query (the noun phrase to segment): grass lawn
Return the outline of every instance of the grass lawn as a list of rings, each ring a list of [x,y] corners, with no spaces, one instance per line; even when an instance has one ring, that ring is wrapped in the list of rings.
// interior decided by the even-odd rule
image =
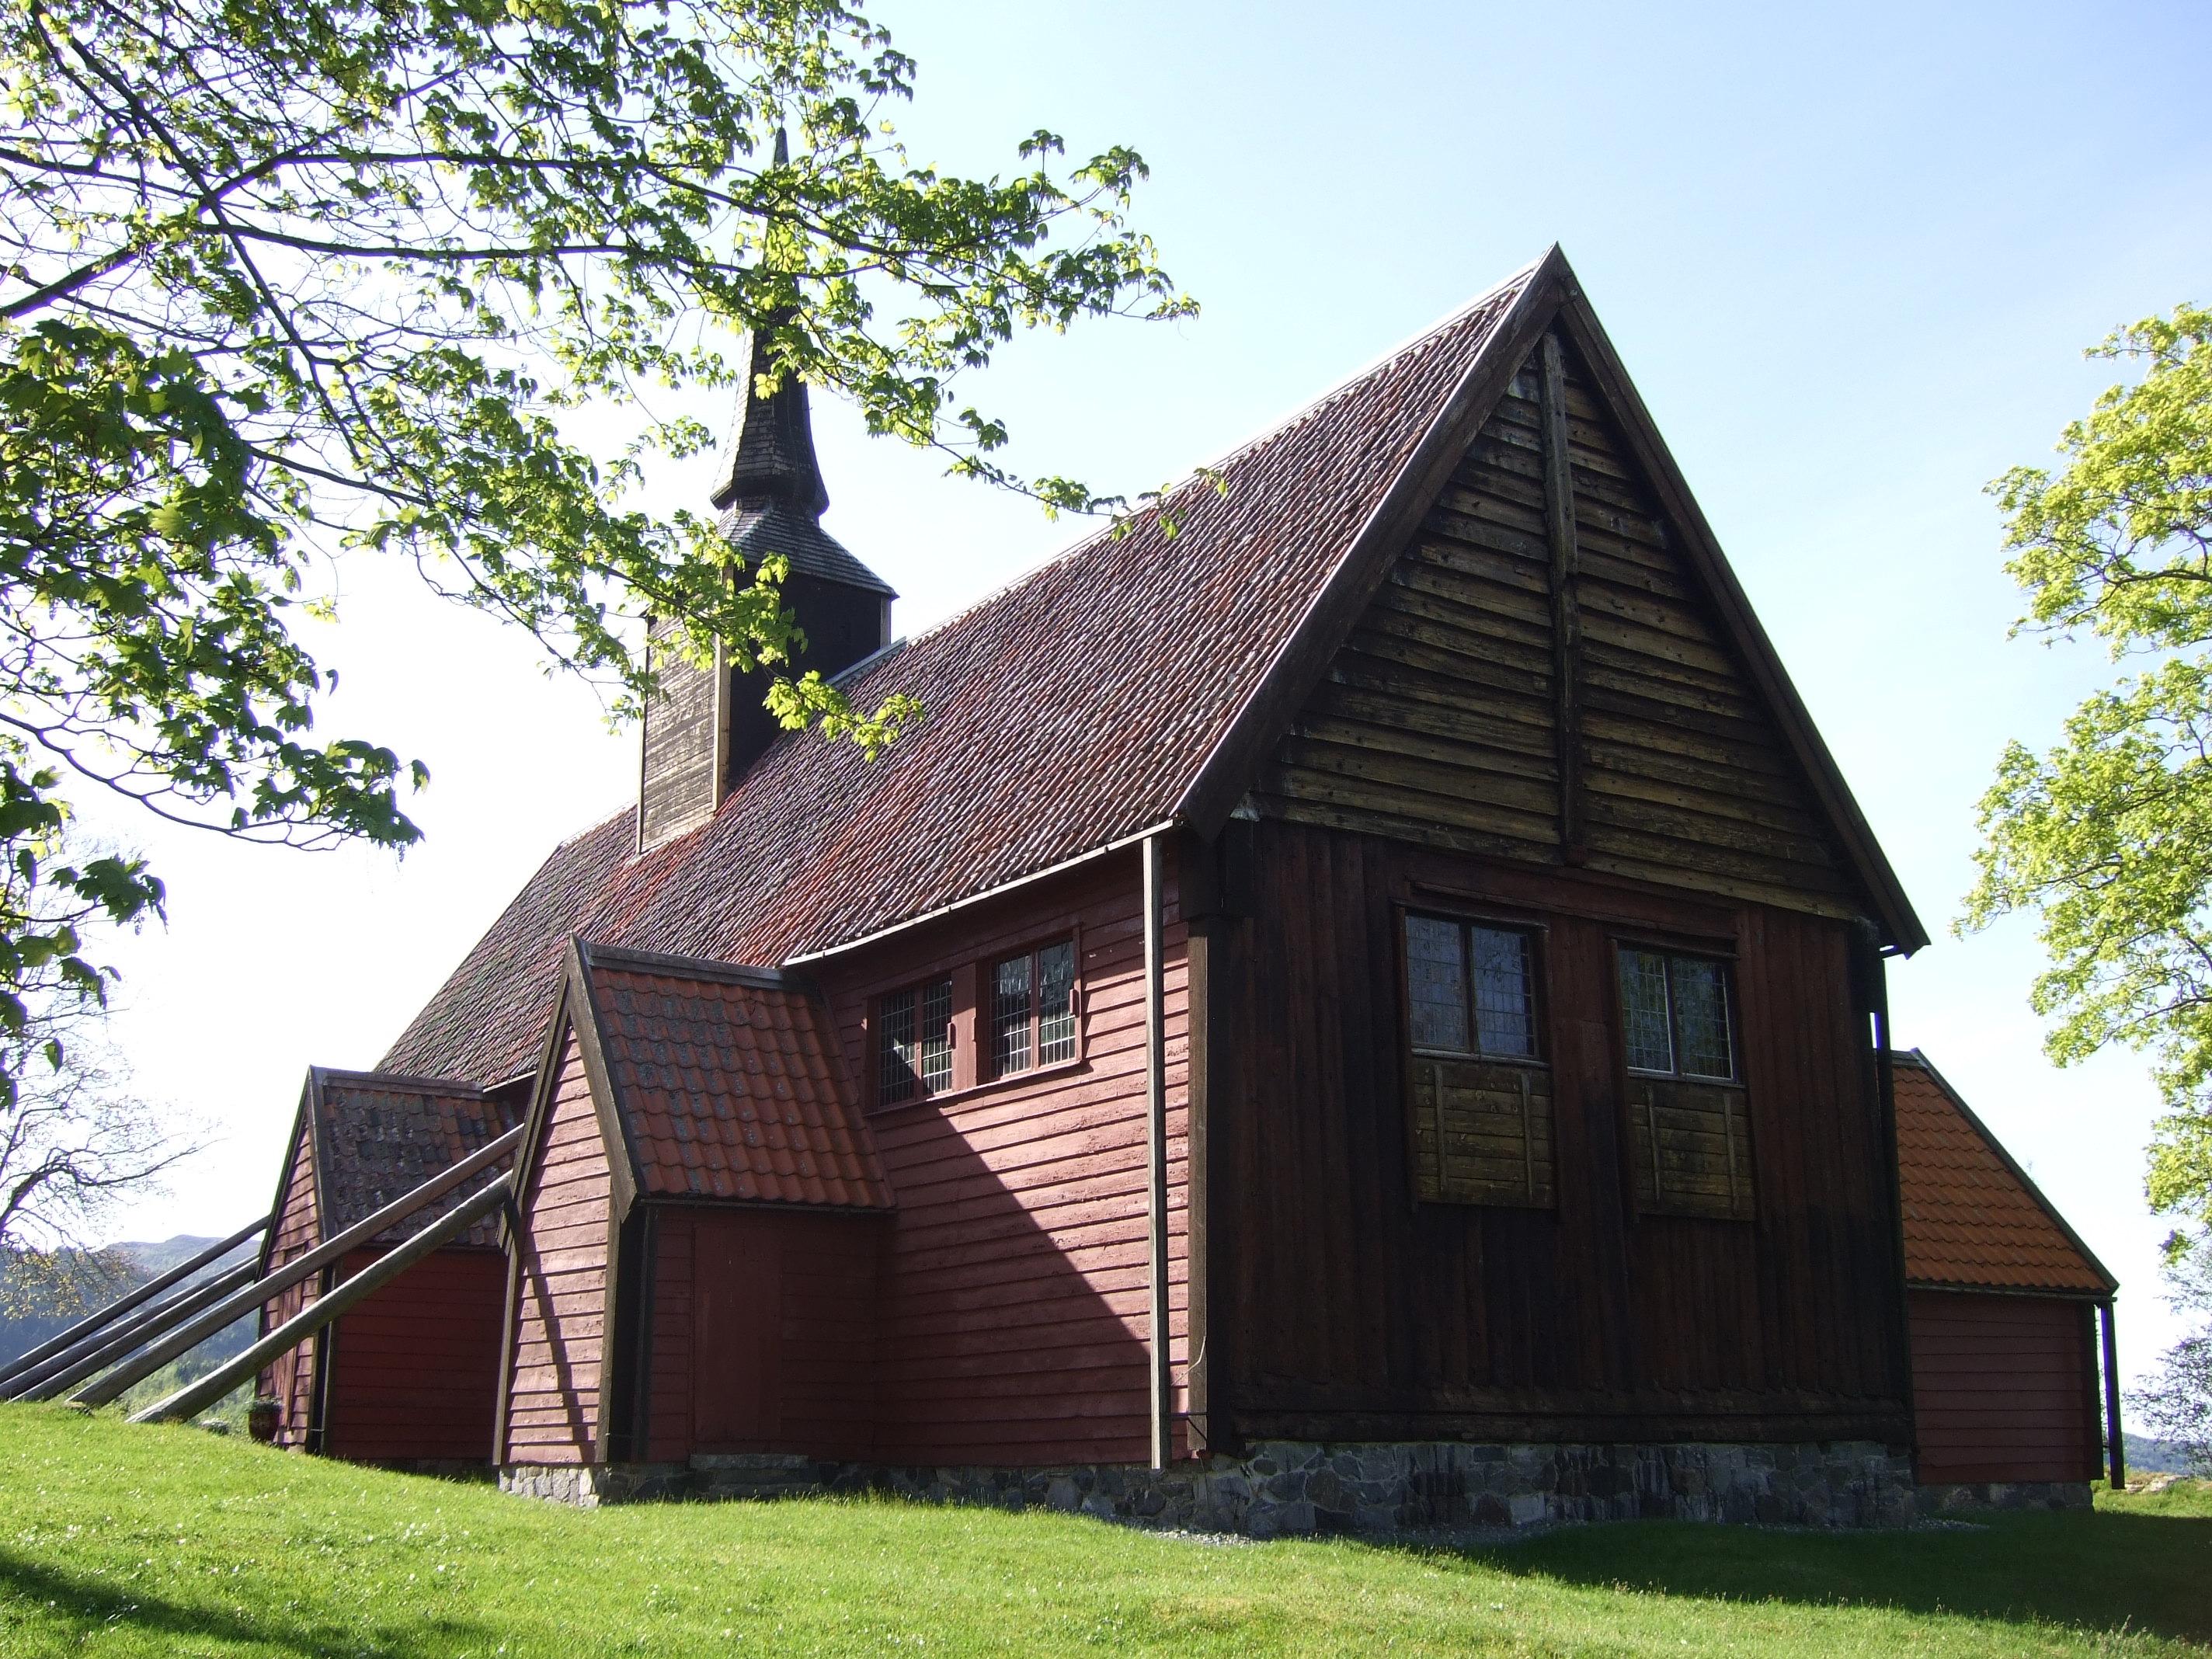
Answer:
[[[650,1506],[582,1513],[501,1497],[490,1488],[356,1470],[185,1428],[147,1429],[47,1407],[0,1407],[0,1655],[522,1656],[1151,1652],[1182,1656],[1280,1652],[1586,1655],[2195,1653],[2212,1642],[2212,1490],[2108,1500],[2095,1515],[1998,1516],[1985,1530],[1826,1535],[1660,1522],[1568,1529],[1476,1553],[1454,1554],[1345,1541],[1225,1547],[1144,1534],[1079,1518],[849,1502]]]

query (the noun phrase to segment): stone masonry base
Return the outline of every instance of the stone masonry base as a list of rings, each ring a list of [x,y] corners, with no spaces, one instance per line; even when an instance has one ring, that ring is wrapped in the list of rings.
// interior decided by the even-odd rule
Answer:
[[[1149,1525],[1268,1536],[1344,1531],[1384,1532],[1440,1526],[1526,1526],[1552,1522],[1661,1518],[1843,1527],[1903,1526],[1924,1512],[1906,1456],[1870,1442],[1804,1444],[1576,1444],[1476,1445],[1442,1443],[1337,1444],[1280,1442],[1259,1443],[1243,1458],[1214,1456],[1156,1472],[1133,1466],[1096,1465],[1025,1469],[884,1466],[827,1462],[778,1455],[696,1456],[689,1463],[582,1468],[512,1464],[500,1472],[503,1491],[583,1505],[661,1498],[750,1498],[867,1492],[927,1501],[1019,1510],[1039,1507]]]
[[[1923,1515],[1936,1516],[1986,1509],[2008,1510],[2035,1509],[2088,1510],[2093,1507],[2092,1482],[1945,1483],[1923,1486],[1919,1488],[1919,1505]]]

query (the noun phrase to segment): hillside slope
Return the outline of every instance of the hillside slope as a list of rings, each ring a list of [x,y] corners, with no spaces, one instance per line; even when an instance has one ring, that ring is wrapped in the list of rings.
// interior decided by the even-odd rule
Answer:
[[[30,1655],[507,1656],[568,1659],[612,1654],[1131,1652],[1188,1656],[1237,1653],[1869,1654],[1938,1650],[1952,1655],[2176,1654],[2212,1639],[2212,1503],[2203,1492],[2120,1501],[2093,1516],[2004,1516],[1989,1528],[1838,1535],[1657,1523],[1577,1528],[1467,1554],[1352,1543],[1227,1544],[1144,1534],[1076,1517],[838,1502],[641,1507],[586,1512],[534,1504],[489,1489],[356,1469],[181,1429],[148,1430],[45,1407],[0,1407],[0,1486],[9,1515],[0,1540],[0,1653]]]

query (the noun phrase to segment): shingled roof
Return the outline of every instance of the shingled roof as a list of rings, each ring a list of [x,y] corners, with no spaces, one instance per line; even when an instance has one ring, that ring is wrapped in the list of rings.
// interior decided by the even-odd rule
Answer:
[[[296,1158],[301,1129],[312,1135],[320,1237],[331,1238],[438,1175],[514,1127],[516,1115],[509,1105],[467,1082],[315,1067],[309,1072],[293,1144]],[[495,1165],[376,1237],[380,1244],[396,1244],[419,1231],[502,1173]],[[459,1242],[492,1247],[500,1243],[495,1217],[478,1222]],[[289,1185],[289,1168],[278,1191]]]
[[[830,949],[1170,822],[1212,833],[1233,808],[1296,699],[1316,678],[1540,331],[1560,317],[1603,375],[1618,365],[1557,250],[1136,517],[1123,537],[1096,536],[928,632],[859,665],[844,684],[863,708],[896,690],[920,699],[928,719],[878,763],[811,736],[784,737],[753,763],[708,824],[638,855],[630,807],[556,850],[390,1050],[386,1066],[501,1080],[533,1064],[547,992],[568,937],[713,960],[775,963]],[[1681,507],[1691,556],[1703,560],[1720,611],[1780,718],[1897,948],[1926,940],[1693,507]],[[1649,422],[1624,378],[1619,383],[1632,435]],[[1652,432],[1645,457],[1688,500]]]
[[[2022,1170],[1923,1054],[1917,1050],[1893,1055],[1907,1281],[1955,1288],[2054,1291],[2102,1297],[2112,1294],[2118,1285]]]
[[[630,1190],[652,1197],[786,1203],[852,1209],[889,1208],[892,1194],[841,1066],[825,1008],[805,981],[772,971],[574,942],[570,948],[562,1016],[578,1030],[589,1079],[608,1133],[619,1133]]]

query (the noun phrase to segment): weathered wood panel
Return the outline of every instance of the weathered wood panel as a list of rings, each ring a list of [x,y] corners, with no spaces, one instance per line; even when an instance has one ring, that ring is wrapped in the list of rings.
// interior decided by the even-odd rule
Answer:
[[[2097,1479],[2101,1472],[2100,1427],[2096,1401],[2097,1364],[2086,1303],[2056,1298],[1916,1290],[1910,1295],[1918,1477],[1923,1483],[2080,1481]]]
[[[431,1254],[346,1314],[331,1328],[323,1450],[328,1455],[363,1462],[488,1462],[492,1454],[506,1280],[504,1254],[483,1248],[454,1247]],[[384,1253],[365,1249],[347,1255],[341,1277],[351,1277]]]
[[[1633,1075],[1626,1080],[1632,1168],[1638,1209],[1643,1213],[1748,1220],[1755,1214],[1753,1164],[1745,1091],[1730,1085]]]
[[[303,1113],[295,1129],[295,1139],[288,1154],[288,1173],[268,1250],[267,1266],[273,1269],[297,1259],[320,1243],[312,1134]],[[305,1449],[312,1425],[318,1340],[311,1339],[280,1357],[260,1373],[256,1393],[278,1401],[280,1412],[275,1444]],[[263,1306],[258,1330],[264,1335],[304,1310],[319,1290],[319,1274],[283,1292]]]
[[[1208,945],[1214,1024],[1239,1060],[1209,1082],[1210,1251],[1222,1261],[1209,1289],[1209,1415],[1240,1437],[1582,1439],[1910,1437],[1893,1179],[1844,924],[1794,910],[1718,902],[1566,871],[1455,856],[1390,839],[1263,820],[1252,838],[1253,916],[1215,927]],[[1417,1135],[1409,1133],[1396,915],[1403,904],[1445,905],[1544,927],[1541,1043],[1553,1082],[1553,1210],[1419,1202]],[[1749,1222],[1638,1213],[1623,1054],[1613,1024],[1615,951],[1622,935],[1730,942],[1737,966],[1747,1139],[1758,1205]]]
[[[604,1349],[611,1174],[579,1045],[572,1030],[563,1043],[539,1152],[521,1203],[523,1215],[515,1322],[507,1378],[506,1434],[501,1461],[529,1463],[580,1463],[592,1462],[599,1425],[600,1369]]]
[[[870,1127],[898,1201],[884,1249],[877,1455],[887,1462],[1012,1463],[1142,1461],[1147,1454],[1147,1214],[1142,921],[1134,849],[822,968],[855,1077],[868,1076],[866,1022],[873,998],[884,990],[981,963],[1076,931],[1080,939],[1079,1060],[875,1112]],[[1182,926],[1170,908],[1167,941],[1170,1343],[1179,1447],[1188,1384],[1187,1067]]]
[[[1735,653],[1613,422],[1565,348],[1562,352],[1568,467],[1553,486],[1574,506],[1571,538],[1548,514],[1541,373],[1537,356],[1522,369],[1279,749],[1255,794],[1263,811],[1297,821],[1533,863],[1566,861],[1654,884],[1838,916],[1857,915],[1861,902],[1805,778]]]
[[[653,628],[653,665],[661,679],[660,692],[648,702],[642,722],[640,843],[648,848],[690,830],[711,817],[717,805],[727,715],[720,684],[726,677],[720,669],[694,666],[662,644],[671,629],[657,622]]]
[[[1549,1209],[1555,1201],[1552,1088],[1548,1067],[1419,1055],[1409,1060],[1416,1194],[1425,1201],[1504,1204]]]

